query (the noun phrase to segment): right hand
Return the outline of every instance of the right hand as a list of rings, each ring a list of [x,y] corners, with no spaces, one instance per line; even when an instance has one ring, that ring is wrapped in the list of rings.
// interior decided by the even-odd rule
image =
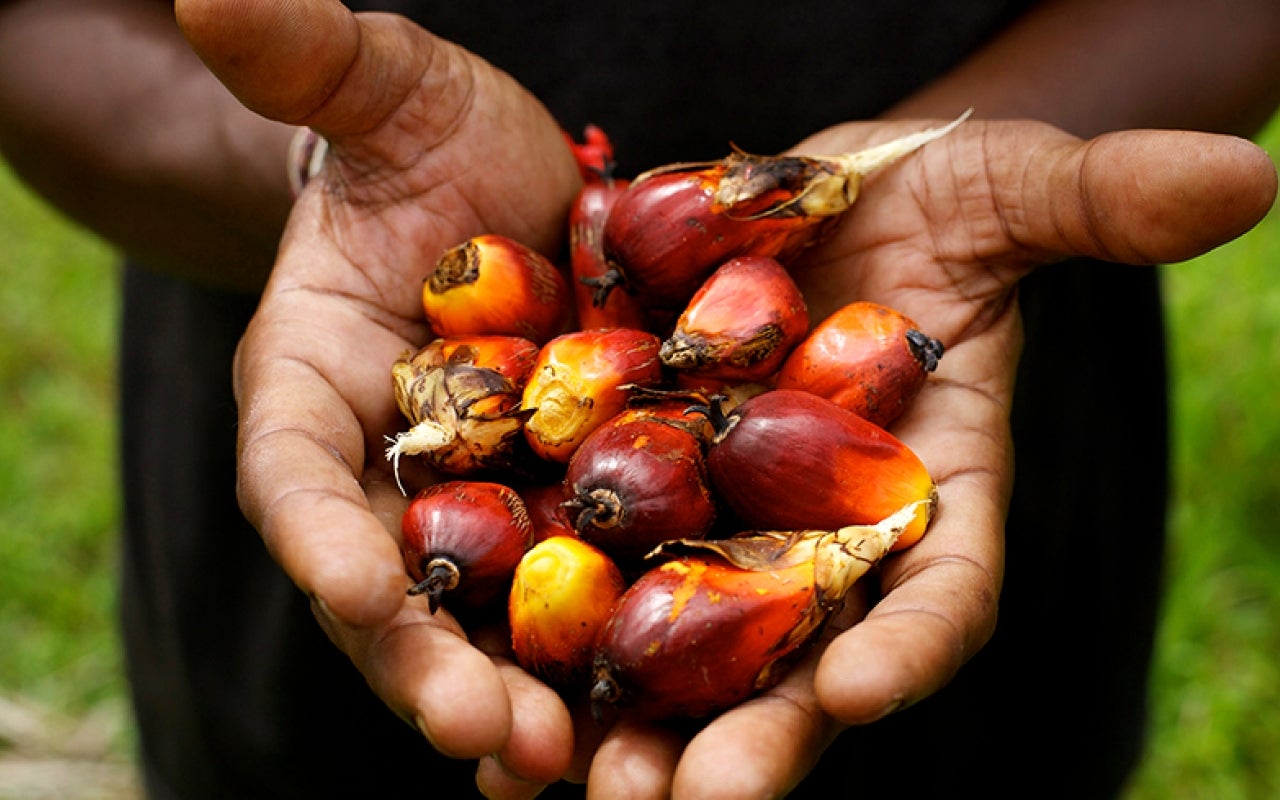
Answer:
[[[569,711],[556,694],[503,657],[510,644],[492,632],[462,630],[446,611],[431,615],[424,598],[406,596],[409,583],[396,541],[406,499],[397,488],[384,455],[385,437],[403,426],[391,391],[390,366],[403,351],[422,346],[430,335],[420,304],[420,285],[443,250],[481,232],[501,233],[552,254],[565,234],[567,210],[581,184],[577,166],[556,122],[536,100],[504,73],[396,15],[353,15],[335,0],[177,0],[176,14],[184,33],[206,64],[247,107],[273,120],[312,127],[332,144],[327,167],[300,193],[261,303],[240,344],[234,374],[239,413],[238,479],[241,506],[276,561],[311,601],[316,616],[334,643],[350,657],[382,700],[448,757],[485,759],[488,771],[519,776],[494,793],[528,794],[568,770],[574,741]]]

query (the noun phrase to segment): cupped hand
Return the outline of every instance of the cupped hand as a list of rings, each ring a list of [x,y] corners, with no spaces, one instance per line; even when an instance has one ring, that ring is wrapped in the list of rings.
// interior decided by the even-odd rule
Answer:
[[[938,369],[894,431],[921,456],[939,486],[939,512],[922,541],[882,562],[868,614],[862,601],[845,608],[813,653],[776,688],[715,718],[688,741],[657,725],[618,725],[603,742],[591,767],[590,797],[707,798],[777,797],[797,784],[843,728],[871,722],[920,700],[944,686],[993,633],[1003,572],[1003,530],[1012,484],[1013,457],[1009,418],[1022,334],[1016,295],[1018,281],[1037,265],[1079,255],[1128,264],[1155,264],[1187,260],[1239,235],[1260,220],[1276,197],[1276,170],[1260,148],[1237,138],[1186,132],[1130,131],[1083,141],[1042,123],[972,121],[866,181],[861,197],[828,241],[810,251],[794,269],[816,321],[852,299],[873,300],[901,310],[947,347]],[[846,152],[924,127],[917,123],[852,123],[823,131],[795,148],[809,154]]]
[[[510,645],[483,631],[464,631],[444,610],[432,616],[424,598],[405,595],[409,584],[395,539],[406,502],[389,473],[385,437],[403,426],[391,391],[390,366],[401,352],[424,345],[429,335],[421,310],[420,286],[443,250],[479,233],[500,232],[551,254],[558,247],[568,207],[580,185],[579,171],[557,125],[541,105],[505,74],[395,15],[353,15],[337,2],[309,0],[178,0],[175,13],[186,37],[215,74],[246,106],[274,120],[313,128],[332,144],[326,168],[300,193],[271,277],[237,354],[234,378],[239,410],[239,494],[242,507],[283,569],[307,596],[330,638],[351,658],[380,697],[445,755],[458,758],[494,757],[528,788],[557,779],[568,767],[573,741],[569,712],[554,693],[500,656]]]

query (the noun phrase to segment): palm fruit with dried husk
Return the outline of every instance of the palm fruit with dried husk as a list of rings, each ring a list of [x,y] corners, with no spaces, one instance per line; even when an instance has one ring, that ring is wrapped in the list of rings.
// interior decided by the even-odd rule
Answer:
[[[437,339],[414,353],[405,353],[392,365],[392,380],[398,407],[412,427],[394,436],[385,454],[394,464],[398,481],[401,456],[421,455],[432,468],[449,475],[468,475],[482,470],[510,468],[516,461],[516,448],[526,413],[520,410],[523,390],[537,360],[538,346],[525,338],[504,336],[464,336]]]
[[[696,718],[718,713],[776,684],[806,651],[856,582],[888,553],[902,532],[933,500],[910,504],[876,524],[821,531],[747,533],[726,539],[679,540],[661,544],[653,557],[667,559],[638,578],[626,591],[601,634],[593,663],[591,702],[598,718],[611,708],[645,719]]]

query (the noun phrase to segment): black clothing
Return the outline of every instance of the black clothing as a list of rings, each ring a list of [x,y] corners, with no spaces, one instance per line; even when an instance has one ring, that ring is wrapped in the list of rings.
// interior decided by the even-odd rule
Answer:
[[[1024,282],[1021,292],[1027,339],[1014,410],[1017,467],[1000,622],[993,641],[940,694],[868,728],[847,731],[794,797],[816,796],[816,786],[851,785],[861,797],[891,787],[897,796],[932,798],[973,788],[993,797],[1022,794],[1020,780],[1035,779],[1035,797],[1098,798],[1115,795],[1139,754],[1162,553],[1165,498],[1165,384],[1159,299],[1154,271],[1072,262],[1044,269]],[[156,800],[474,796],[474,763],[446,761],[385,708],[313,621],[305,598],[278,570],[237,508],[234,490],[235,410],[230,387],[230,359],[256,298],[216,292],[130,267],[127,271],[121,365],[126,526],[122,608],[129,666],[148,786]],[[481,2],[438,6],[417,16],[428,29],[465,45],[509,71],[541,98],[570,133],[598,122],[614,139],[623,176],[663,163],[719,157],[731,141],[751,152],[775,152],[835,122],[871,117],[960,60],[1026,4],[1010,2],[958,3],[738,4],[715,13],[705,4],[656,2],[614,11],[597,4]],[[561,784],[543,797],[580,797],[581,788]],[[1075,555],[1100,538],[1107,558]],[[363,6],[397,10],[427,4],[383,2]],[[1115,341],[1115,319],[1126,320],[1124,347]]]

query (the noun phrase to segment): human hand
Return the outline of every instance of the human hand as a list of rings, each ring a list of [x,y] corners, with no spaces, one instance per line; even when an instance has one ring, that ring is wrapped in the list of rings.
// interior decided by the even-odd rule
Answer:
[[[186,36],[211,69],[246,106],[272,119],[313,128],[332,142],[329,165],[299,196],[259,308],[240,345],[234,375],[239,411],[239,492],[242,507],[283,569],[310,598],[319,622],[392,710],[419,729],[439,752],[458,759],[498,755],[506,771],[531,782],[513,792],[558,779],[567,768],[573,743],[568,711],[553,692],[501,656],[510,643],[488,631],[462,629],[446,611],[431,615],[424,597],[407,597],[409,582],[397,545],[400,518],[407,503],[389,472],[384,437],[402,425],[391,389],[390,367],[397,356],[424,343],[429,335],[421,309],[420,284],[442,251],[478,233],[498,231],[547,252],[554,252],[581,177],[558,126],[535,100],[506,75],[397,16],[351,14],[337,2],[178,0],[175,11]]]
[[[603,741],[590,768],[591,797],[731,798],[777,796],[799,782],[842,728],[873,721],[939,690],[987,640],[994,628],[1003,570],[1003,529],[1013,475],[1009,415],[1021,338],[1016,282],[1037,265],[1077,254],[1132,264],[1172,263],[1197,255],[1245,231],[1260,219],[1275,198],[1277,174],[1264,153],[1242,139],[1181,132],[1127,131],[1084,142],[1038,122],[970,122],[867,181],[863,195],[831,238],[794,267],[816,321],[851,299],[871,299],[901,310],[948,346],[942,364],[893,430],[920,455],[939,484],[939,512],[923,541],[883,562],[873,607],[860,622],[869,602],[851,604],[826,633],[826,640],[776,688],[710,721],[690,739],[671,727],[619,724]],[[797,153],[844,153],[923,125],[859,123],[830,128],[796,147]]]

